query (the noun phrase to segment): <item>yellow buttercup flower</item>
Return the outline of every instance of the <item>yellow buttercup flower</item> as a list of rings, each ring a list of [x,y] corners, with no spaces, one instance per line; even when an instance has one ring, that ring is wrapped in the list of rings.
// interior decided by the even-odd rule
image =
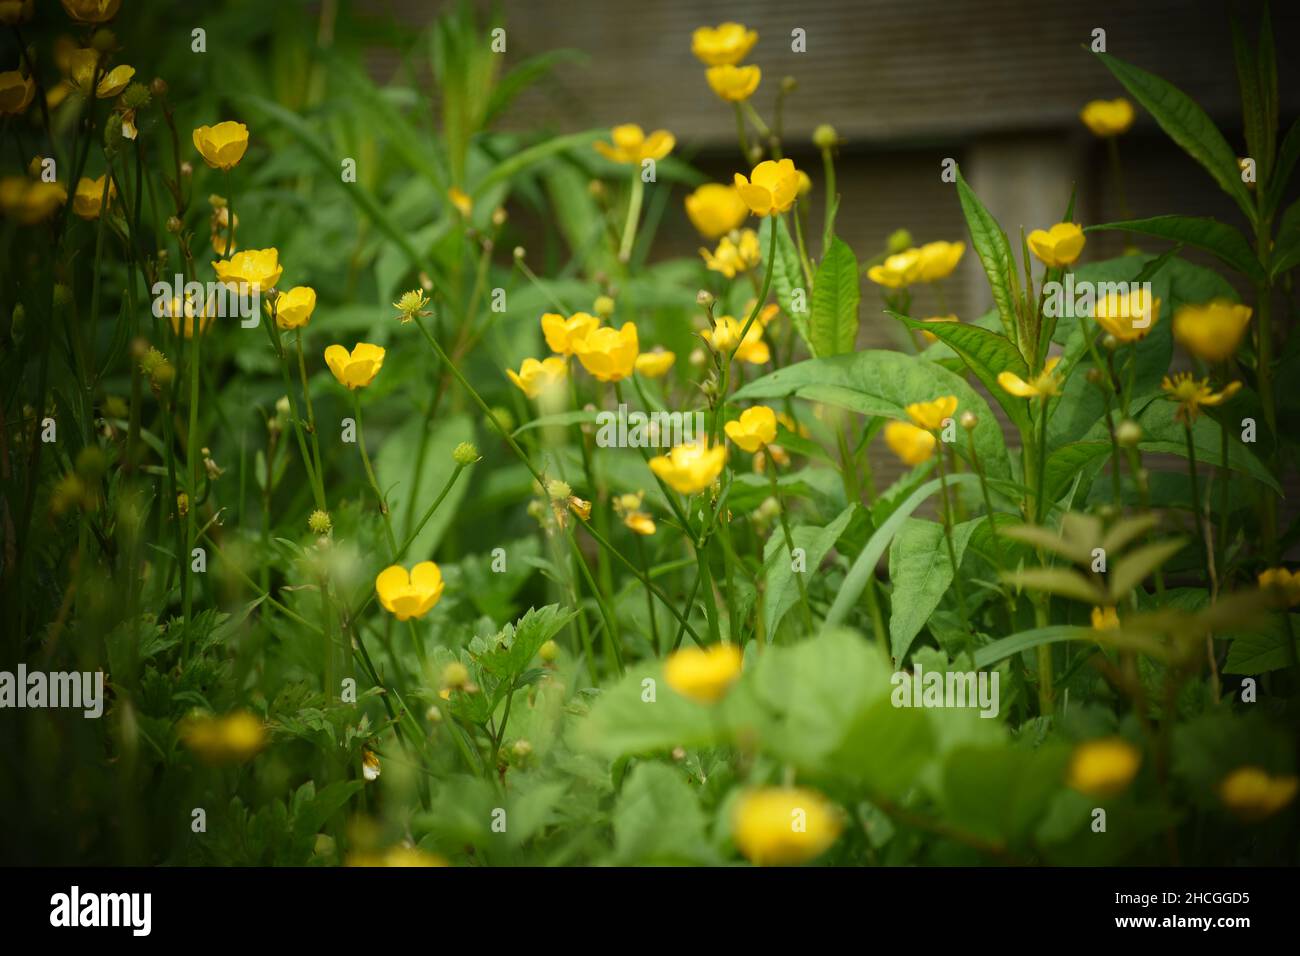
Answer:
[[[666,374],[675,362],[675,354],[656,346],[656,350],[640,353],[635,362],[635,372],[647,378],[659,378]]]
[[[608,159],[617,163],[638,164],[647,159],[660,160],[667,156],[675,146],[675,136],[664,130],[657,130],[647,136],[638,124],[624,124],[612,128],[611,133],[612,144],[599,141],[593,144],[596,150]]]
[[[349,867],[418,868],[433,868],[450,866],[445,858],[422,850],[416,847],[399,844],[388,849],[381,854],[371,851],[353,851],[348,854],[345,865]],[[377,756],[374,765],[378,766]]]
[[[1088,741],[1079,745],[1072,755],[1067,775],[1067,783],[1071,788],[1087,795],[1100,798],[1113,797],[1123,792],[1131,784],[1141,763],[1141,752],[1122,738],[1114,737]]]
[[[200,126],[193,131],[192,138],[195,146],[209,167],[225,170],[229,170],[239,163],[247,149],[249,136],[247,126],[241,122],[225,121],[213,126]]]
[[[717,643],[706,648],[692,647],[684,648],[673,653],[666,661],[664,667],[664,677],[669,686],[679,694],[701,703],[712,703],[721,699],[740,676],[742,668],[742,653],[734,643]]]
[[[684,204],[687,214],[695,228],[708,239],[716,239],[740,227],[749,214],[749,209],[734,185],[710,183],[699,186],[685,198]]]
[[[119,94],[127,87],[135,73],[135,69],[128,65],[119,65],[106,73],[96,87],[96,96],[101,99],[110,98]]]
[[[529,399],[535,399],[555,385],[567,377],[567,364],[564,359],[558,356],[552,356],[540,361],[532,357],[524,359],[518,374],[510,369],[506,370],[507,376]]]
[[[576,341],[600,326],[599,319],[585,312],[578,312],[567,318],[555,313],[547,313],[541,316],[541,326],[547,345],[554,352],[565,357],[574,354]]]
[[[1086,104],[1080,112],[1080,119],[1094,135],[1105,138],[1120,135],[1129,129],[1134,120],[1134,108],[1127,99],[1120,98],[1112,100],[1094,100]]]
[[[742,102],[750,98],[757,89],[761,79],[761,69],[755,65],[738,66],[730,65],[721,65],[708,68],[706,72],[706,80],[715,94],[725,101],[732,102]]]
[[[1148,335],[1159,319],[1161,300],[1155,297],[1148,298],[1143,286],[1134,286],[1125,295],[1115,291],[1109,291],[1095,303],[1093,317],[1099,326],[1122,343],[1130,343],[1141,339]]]
[[[1220,393],[1214,393],[1210,387],[1208,379],[1196,380],[1190,372],[1183,372],[1175,375],[1172,380],[1165,375],[1161,386],[1166,398],[1179,403],[1177,419],[1191,425],[1198,419],[1202,407],[1211,407],[1219,405],[1230,399],[1242,387],[1240,382],[1229,383]]]
[[[617,496],[613,500],[613,506],[616,513],[621,517],[623,524],[635,533],[645,536],[653,535],[656,531],[655,521],[651,515],[642,510],[642,504],[644,497],[644,491],[635,493],[627,493]]]
[[[638,332],[635,323],[627,322],[618,331],[611,327],[595,328],[573,342],[575,353],[584,368],[598,380],[604,382],[617,382],[632,375],[639,352]]]
[[[263,722],[250,712],[241,710],[219,717],[211,715],[195,715],[184,719],[178,727],[178,735],[185,746],[207,764],[217,765],[247,762],[262,750],[266,742],[266,728]]]
[[[692,34],[692,53],[707,66],[733,65],[741,62],[748,54],[758,40],[758,34],[739,23],[726,22],[714,27],[699,27]]]
[[[106,174],[97,178],[82,177],[79,181],[73,197],[73,210],[75,214],[84,219],[91,220],[97,219],[101,213],[101,206],[103,198]],[[108,194],[110,204],[116,192],[115,188],[110,179]]]
[[[739,173],[734,174],[734,183],[741,197],[754,215],[765,216],[786,212],[791,208],[798,194],[798,172],[792,160],[787,158],[779,161],[766,160],[754,167],[749,178]]]
[[[762,335],[763,325],[758,319],[751,323],[742,342],[740,338],[745,322],[731,316],[721,316],[716,319],[714,328],[703,330],[700,334],[712,348],[720,352],[734,352],[734,358],[752,364],[764,364],[770,360],[770,350]]]
[[[422,618],[437,604],[443,594],[444,582],[440,569],[434,561],[424,561],[414,565],[409,572],[400,565],[393,565],[380,572],[375,581],[375,587],[380,603],[385,609],[394,614],[399,622]]]
[[[1176,340],[1195,356],[1207,362],[1222,362],[1234,355],[1252,316],[1252,309],[1248,306],[1223,299],[1216,299],[1206,304],[1184,306],[1176,312],[1173,322],[1173,333]]]
[[[821,855],[838,839],[842,826],[840,814],[822,794],[806,788],[769,787],[750,791],[739,798],[734,806],[732,823],[733,839],[739,851],[752,863],[759,866],[787,866],[805,863]]]
[[[900,421],[891,421],[884,427],[884,438],[888,446],[903,463],[909,466],[915,466],[923,463],[931,458],[937,445],[937,439],[931,431]]]
[[[1050,268],[1059,268],[1071,265],[1078,259],[1085,245],[1086,237],[1080,226],[1070,221],[1054,224],[1049,230],[1034,229],[1027,238],[1027,244],[1034,255]]]
[[[1091,625],[1094,630],[1104,631],[1120,629],[1120,623],[1116,609],[1113,605],[1103,607],[1093,607],[1091,614]]]
[[[762,252],[757,233],[750,228],[740,232],[736,242],[729,235],[721,238],[714,252],[703,247],[699,251],[709,270],[719,272],[729,279],[760,264],[762,260]]]
[[[774,410],[769,407],[760,405],[745,409],[737,420],[727,422],[724,428],[727,437],[745,451],[752,454],[775,440],[777,431],[777,419]]]
[[[918,250],[917,280],[921,282],[933,282],[947,277],[954,271],[964,252],[965,244],[961,242],[934,241],[921,246]]]
[[[798,181],[797,196],[801,198],[811,192],[813,185],[811,178],[802,170],[799,170],[797,175]]]
[[[1052,357],[1047,360],[1041,373],[1028,382],[1011,372],[1005,371],[997,375],[997,382],[1002,389],[1016,397],[1045,399],[1060,394],[1062,385],[1060,377],[1054,374],[1054,369],[1060,361],[1059,357]]]
[[[265,291],[277,285],[284,269],[278,260],[278,248],[273,247],[260,250],[242,250],[229,259],[213,261],[212,265],[219,281],[231,285],[247,285],[251,291]]]
[[[76,21],[84,23],[102,23],[116,16],[122,0],[62,0],[62,5],[69,16]]]
[[[304,327],[308,324],[314,311],[317,297],[314,289],[306,286],[296,286],[279,296],[275,303],[277,327],[286,330]]]
[[[869,279],[879,285],[892,289],[905,288],[920,279],[921,253],[919,249],[911,248],[887,257],[883,263],[869,267],[867,274]]]
[[[949,395],[940,397],[930,401],[913,403],[906,406],[905,410],[912,422],[916,426],[933,432],[943,427],[946,420],[953,417],[958,406],[958,400],[956,396]]]
[[[0,72],[0,115],[15,115],[24,112],[33,99],[36,87],[33,79],[24,75],[20,70]]]
[[[1258,577],[1259,587],[1264,590],[1277,589],[1284,597],[1288,606],[1300,605],[1300,573],[1290,571],[1284,568],[1278,567],[1268,569],[1260,573]]]
[[[451,187],[447,192],[447,197],[449,201],[462,217],[469,218],[472,212],[473,206],[472,200],[470,196],[462,190],[457,187]]]
[[[182,335],[187,340],[193,338],[196,319],[198,319],[200,334],[205,334],[215,318],[209,313],[205,303],[199,303],[187,298],[183,303],[180,297],[173,297],[162,304],[162,312],[169,320],[175,334]],[[182,330],[182,315],[185,319]]]
[[[674,446],[667,456],[658,456],[651,459],[649,465],[654,474],[679,493],[688,495],[697,493],[710,487],[721,472],[726,462],[727,454],[724,444],[710,448],[705,442]]]
[[[328,347],[324,352],[325,361],[339,383],[351,390],[367,386],[371,383],[383,364],[386,350],[379,346],[367,343],[359,343],[349,352],[344,346],[336,344]]]
[[[48,218],[67,201],[67,193],[62,185],[31,180],[23,176],[13,176],[0,179],[0,209],[6,215],[25,225],[35,224]]]
[[[925,318],[920,321],[926,324],[958,324],[961,322],[955,314]],[[931,343],[938,341],[938,337],[933,333],[922,330],[921,334],[924,340]]]
[[[1290,803],[1296,796],[1298,781],[1296,775],[1273,776],[1257,766],[1243,766],[1231,772],[1220,784],[1218,789],[1220,798],[1224,805],[1244,821],[1253,822],[1269,817]]]

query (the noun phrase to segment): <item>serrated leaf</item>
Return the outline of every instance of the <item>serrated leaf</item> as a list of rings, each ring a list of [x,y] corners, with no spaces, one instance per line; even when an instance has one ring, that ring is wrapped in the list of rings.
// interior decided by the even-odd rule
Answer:
[[[859,328],[858,310],[860,293],[857,259],[848,245],[835,237],[817,269],[814,285],[810,329],[811,345],[814,356],[825,357],[853,352]]]

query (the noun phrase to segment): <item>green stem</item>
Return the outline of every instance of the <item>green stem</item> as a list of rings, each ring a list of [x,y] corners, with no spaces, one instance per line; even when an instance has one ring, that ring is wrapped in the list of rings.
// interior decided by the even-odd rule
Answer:
[[[791,562],[791,571],[796,581],[806,627],[810,636],[814,631],[814,620],[808,600],[802,571],[794,570],[794,543],[785,503],[779,489],[776,464],[769,452],[768,471],[772,495],[777,503],[780,522],[789,558]],[[775,635],[768,635],[768,641],[772,640]]]
[[[1200,549],[1201,560],[1206,576],[1207,585],[1213,580],[1201,501],[1196,463],[1195,448],[1190,424],[1184,419],[1184,427],[1193,512]]]
[[[366,475],[372,490],[378,502],[389,544],[391,560],[397,561],[398,549],[392,527],[390,511],[385,498],[378,484],[365,443],[359,394],[354,390],[352,395],[357,429],[357,441]]]
[[[618,255],[620,262],[625,263],[629,261],[636,236],[639,218],[644,196],[644,184],[639,167],[634,167],[634,171],[626,218]]]

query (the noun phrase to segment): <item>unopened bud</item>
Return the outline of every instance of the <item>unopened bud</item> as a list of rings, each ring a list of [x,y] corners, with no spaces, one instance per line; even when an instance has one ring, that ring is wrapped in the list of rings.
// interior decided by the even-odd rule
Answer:
[[[813,143],[820,150],[825,151],[834,148],[839,142],[839,137],[834,127],[828,124],[822,124],[815,128],[813,135]]]
[[[1143,432],[1141,426],[1135,421],[1126,419],[1120,422],[1116,429],[1116,442],[1123,447],[1133,447],[1141,440]]]

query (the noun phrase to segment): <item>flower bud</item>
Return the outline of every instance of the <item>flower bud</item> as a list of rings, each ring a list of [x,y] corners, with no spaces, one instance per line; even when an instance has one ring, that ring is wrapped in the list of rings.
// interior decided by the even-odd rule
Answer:
[[[600,318],[608,320],[612,315],[615,309],[615,303],[613,299],[605,294],[596,298],[593,307],[596,313]]]
[[[840,142],[836,130],[829,124],[821,124],[814,129],[813,136],[813,143],[820,150],[825,151],[833,148]]]
[[[441,683],[444,688],[457,689],[465,687],[469,681],[469,672],[466,666],[458,661],[454,661],[447,664],[443,669],[441,676]]]
[[[913,238],[910,232],[904,228],[900,228],[892,233],[887,240],[887,247],[890,254],[897,254],[913,246]]]
[[[967,431],[973,430],[978,424],[978,417],[972,412],[968,410],[964,412],[960,417],[960,421],[961,427]]]
[[[150,84],[150,90],[153,96],[158,97],[162,97],[166,95],[168,91],[168,84],[160,77],[155,77]]]
[[[174,235],[178,235],[183,228],[183,221],[178,217],[173,215],[169,217],[166,223],[166,228],[168,232]]]
[[[557,659],[559,652],[558,644],[553,640],[548,640],[540,648],[538,654],[543,661],[549,663]]]
[[[794,92],[797,88],[798,84],[795,77],[786,75],[782,78],[781,85],[781,89],[783,92],[788,94]]]
[[[469,442],[461,442],[455,448],[452,453],[453,461],[458,465],[462,466],[467,466],[472,464],[479,460],[479,455],[478,450],[475,445]]]
[[[1116,429],[1116,441],[1122,447],[1135,447],[1141,439],[1143,434],[1141,426],[1133,420],[1125,419],[1119,423]]]
[[[706,309],[711,309],[715,303],[715,297],[707,290],[701,289],[697,294],[696,300],[698,305]]]

